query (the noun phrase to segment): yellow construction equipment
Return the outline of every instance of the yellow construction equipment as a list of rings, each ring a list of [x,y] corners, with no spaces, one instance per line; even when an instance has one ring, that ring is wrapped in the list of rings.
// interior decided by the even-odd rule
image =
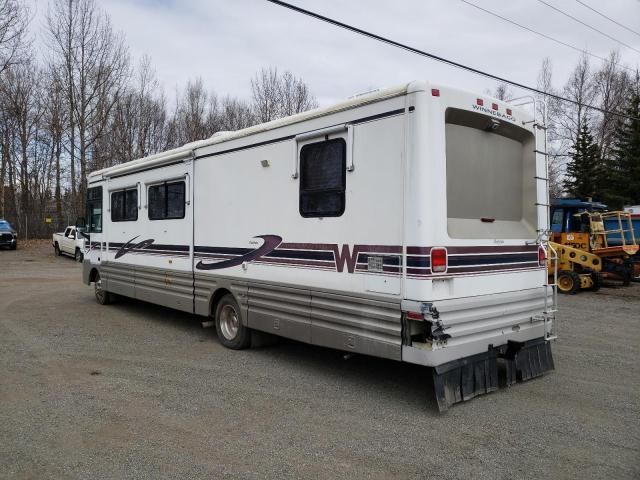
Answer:
[[[556,261],[558,265],[557,288],[560,293],[575,294],[581,289],[598,289],[602,278],[620,279],[627,286],[634,272],[629,258],[639,251],[635,238],[630,213],[617,211],[607,212],[599,212],[583,211],[572,215],[577,218],[573,225],[579,225],[580,231],[554,233],[550,245],[557,252],[557,260],[550,259],[548,263],[549,275],[553,275]]]
[[[558,267],[557,286],[559,292],[569,294],[575,294],[581,289],[588,289],[597,290],[599,287],[599,274],[602,268],[602,262],[598,256],[575,246],[553,242],[549,242],[550,246],[556,251]],[[581,233],[579,240],[572,234],[561,234],[570,237],[565,240],[575,245],[580,245],[580,240],[584,240]],[[550,258],[548,265],[548,269],[549,275],[553,275],[556,261]]]

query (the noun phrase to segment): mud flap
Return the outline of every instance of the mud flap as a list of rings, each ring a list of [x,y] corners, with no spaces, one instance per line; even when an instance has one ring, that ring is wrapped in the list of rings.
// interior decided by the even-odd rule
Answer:
[[[456,403],[469,400],[479,395],[485,394],[498,389],[497,351],[492,350],[487,352],[450,362],[433,368],[433,383],[439,410],[443,412]]]
[[[518,382],[526,381],[542,375],[546,372],[554,369],[554,365],[550,343],[541,338],[524,342],[517,342],[509,341],[505,353],[500,356],[505,359],[506,366],[506,385],[512,385]]]
[[[542,375],[546,372],[554,369],[554,365],[550,343],[542,338],[523,342],[517,342],[509,341],[506,346],[502,346],[484,353],[453,361],[433,368],[433,381],[436,398],[440,412],[444,412],[453,404],[469,400],[477,396],[498,390],[499,384],[498,359],[505,362],[506,370],[506,385],[510,386],[518,382],[523,382]]]

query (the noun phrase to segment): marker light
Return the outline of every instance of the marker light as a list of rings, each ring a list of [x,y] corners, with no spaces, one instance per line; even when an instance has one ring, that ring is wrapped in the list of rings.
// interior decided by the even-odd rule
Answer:
[[[498,104],[496,103],[492,103],[492,109],[497,111],[498,109]]]
[[[406,318],[409,320],[418,321],[422,321],[424,320],[424,316],[422,312],[414,312],[408,311],[410,312],[406,312]]]
[[[441,273],[446,272],[447,268],[447,252],[445,248],[437,247],[431,248],[431,269],[433,273]]]
[[[477,98],[476,102],[478,106],[483,106],[484,102],[483,103],[483,99],[479,98]]]
[[[438,97],[440,96],[440,92],[439,89],[438,89],[432,88],[434,89],[431,89],[432,96]]]
[[[507,115],[512,115],[512,110],[509,108],[507,108],[506,111]]]
[[[545,247],[539,246],[538,253],[539,266],[545,266],[547,261],[546,252],[544,248]]]

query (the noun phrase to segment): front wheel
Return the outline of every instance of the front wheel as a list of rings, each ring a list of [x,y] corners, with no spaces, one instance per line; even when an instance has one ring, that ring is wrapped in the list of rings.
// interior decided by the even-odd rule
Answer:
[[[16,250],[17,248],[17,242],[12,245],[10,247],[11,250]]]
[[[101,278],[99,273],[97,273],[95,278],[94,287],[95,296],[99,304],[104,305],[109,305],[112,301],[112,295],[109,291],[104,290]]]
[[[217,334],[222,344],[228,348],[238,350],[249,347],[251,342],[251,333],[250,329],[243,325],[240,308],[234,298],[231,294],[227,294],[218,303],[215,314],[215,322]]]
[[[557,282],[558,291],[564,294],[568,294],[572,295],[577,293],[581,287],[581,282],[580,278],[578,274],[572,271],[567,270],[563,270],[558,273]]]
[[[56,256],[60,256],[61,254],[61,252],[58,244],[56,243],[54,246],[54,251]]]

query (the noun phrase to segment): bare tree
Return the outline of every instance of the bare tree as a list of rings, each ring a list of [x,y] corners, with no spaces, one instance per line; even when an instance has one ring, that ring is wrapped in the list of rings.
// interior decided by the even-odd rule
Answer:
[[[254,112],[258,122],[261,123],[267,122],[280,117],[280,105],[281,91],[278,71],[275,67],[267,69],[263,68],[255,76],[251,81],[251,87],[253,99]]]
[[[36,68],[30,61],[5,70],[4,80],[2,88],[8,111],[13,117],[15,124],[16,141],[13,145],[17,148],[16,165],[19,175],[20,201],[19,216],[23,218],[29,214],[31,209],[31,194],[30,190],[32,177],[35,172],[30,172],[29,165],[30,154],[29,150],[34,140],[42,112],[38,89],[39,78]]]
[[[27,9],[19,0],[0,0],[0,74],[12,65],[19,63],[26,52],[27,45],[25,39],[29,22],[29,17]]]
[[[175,114],[173,120],[173,126],[176,146],[206,138],[212,134],[207,125],[207,112],[210,105],[209,100],[209,95],[204,87],[203,80],[199,78],[194,81],[188,82],[184,93],[177,98]]]
[[[249,104],[241,100],[227,96],[222,100],[221,113],[221,129],[232,131],[246,128],[255,124],[256,120],[253,113],[252,108]]]
[[[508,101],[513,98],[513,93],[506,83],[500,83],[493,91],[489,90],[486,90],[487,93],[492,96],[499,100],[504,101]]]
[[[565,160],[566,152],[562,152],[562,143],[559,139],[557,128],[557,120],[561,110],[561,105],[557,99],[550,95],[540,95],[536,97],[536,115],[545,123],[547,139],[547,146],[549,185],[550,195],[557,198],[563,194],[563,179],[565,166]],[[552,76],[552,64],[548,57],[543,60],[540,71],[537,78],[537,88],[542,91],[552,94],[556,93],[553,85]]]
[[[65,96],[63,80],[57,70],[50,66],[47,74],[48,80],[48,84],[46,88],[46,95],[44,119],[44,127],[47,131],[51,142],[51,148],[52,162],[55,166],[55,188],[54,192],[56,219],[56,226],[61,227],[63,222],[62,203],[62,159],[64,135],[68,124],[68,118],[65,101]]]
[[[297,78],[291,72],[287,71],[280,76],[280,116],[289,116],[315,108],[318,106],[316,99],[310,92],[308,87],[301,78]]]
[[[71,182],[72,192],[77,208],[81,208],[78,201],[84,197],[89,157],[93,144],[102,134],[106,126],[110,113],[124,86],[128,76],[128,54],[122,38],[114,33],[109,18],[97,8],[93,0],[55,0],[47,18],[50,39],[55,58],[64,71],[70,120],[69,127],[69,151],[71,158]],[[80,170],[79,199],[76,193],[75,162],[76,152],[78,157]]]
[[[317,102],[302,79],[296,77],[289,71],[279,74],[277,68],[262,68],[251,81],[254,114],[258,122],[266,122],[312,109],[317,107]]]
[[[620,112],[624,107],[627,93],[631,83],[628,73],[620,66],[619,53],[614,50],[609,56],[608,60],[593,76],[593,82],[597,101],[599,106],[605,112],[601,112],[596,119],[594,128],[596,141],[599,146],[602,157],[606,160],[609,158],[613,136],[616,126],[618,118],[615,114],[609,112]]]
[[[574,145],[579,134],[582,128],[582,123],[588,116],[591,112],[584,106],[592,104],[596,96],[596,92],[588,58],[585,53],[580,59],[563,89],[563,95],[575,103],[563,102],[558,112],[557,121],[557,133],[561,151],[568,153],[569,149]]]

